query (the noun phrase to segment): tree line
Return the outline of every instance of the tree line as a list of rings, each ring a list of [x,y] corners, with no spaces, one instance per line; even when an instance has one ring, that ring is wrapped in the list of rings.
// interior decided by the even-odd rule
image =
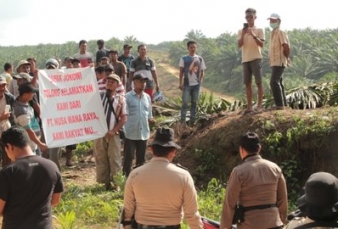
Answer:
[[[203,56],[207,66],[205,78],[205,86],[213,90],[234,95],[243,93],[241,58],[241,51],[237,46],[237,34],[233,33],[224,33],[215,38],[208,38],[200,30],[191,30],[186,34],[185,38],[180,41],[166,41],[156,45],[147,45],[150,52],[156,52],[163,56],[157,61],[166,61],[174,67],[178,67],[178,62],[181,56],[187,54],[186,42],[189,40],[194,40],[198,42],[198,54]],[[291,43],[291,54],[292,66],[286,70],[284,74],[287,89],[292,89],[298,93],[297,88],[330,81],[333,86],[338,79],[338,29],[316,30],[309,28],[304,29],[295,29],[287,32]],[[44,68],[45,61],[51,57],[58,58],[62,60],[67,56],[71,56],[78,52],[78,41],[70,41],[63,44],[41,44],[33,46],[0,46],[0,64],[2,67],[6,61],[15,65],[22,59],[26,59],[29,57],[36,57],[38,68]],[[265,32],[266,39],[263,51],[263,69],[265,94],[269,96],[269,80],[271,72],[268,60],[268,52],[271,29],[266,27]],[[121,53],[123,44],[127,43],[133,46],[132,54],[137,55],[137,46],[143,43],[133,36],[129,36],[122,40],[113,37],[106,42],[106,46],[110,49],[116,49]],[[88,51],[95,53],[97,49],[96,40],[88,40]],[[323,96],[316,85],[315,89],[310,87],[311,90],[316,92],[318,96]],[[336,90],[332,87],[323,89],[326,94],[328,90]],[[307,93],[309,88],[305,88]]]

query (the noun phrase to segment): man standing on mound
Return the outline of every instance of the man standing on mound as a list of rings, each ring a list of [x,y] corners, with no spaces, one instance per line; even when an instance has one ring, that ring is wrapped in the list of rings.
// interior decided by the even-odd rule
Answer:
[[[262,54],[261,50],[264,44],[265,38],[264,30],[255,26],[256,10],[249,7],[245,12],[245,18],[247,23],[244,24],[243,29],[240,29],[238,33],[237,43],[239,48],[241,48],[242,52],[242,56],[243,76],[244,82],[246,89],[247,105],[247,109],[244,113],[249,113],[253,111],[252,104],[252,75],[254,75],[256,84],[258,89],[258,96],[257,111],[261,110],[263,96],[262,73]]]

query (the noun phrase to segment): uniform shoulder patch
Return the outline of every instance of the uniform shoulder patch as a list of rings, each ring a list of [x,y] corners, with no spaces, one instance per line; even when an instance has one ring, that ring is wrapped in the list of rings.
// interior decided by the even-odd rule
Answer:
[[[174,165],[176,165],[176,166],[185,170],[189,170],[187,168],[178,163]]]

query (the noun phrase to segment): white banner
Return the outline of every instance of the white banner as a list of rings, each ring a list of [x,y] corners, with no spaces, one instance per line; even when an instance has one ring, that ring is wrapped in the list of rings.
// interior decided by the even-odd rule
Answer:
[[[39,70],[39,85],[40,103],[42,123],[47,146],[50,148],[65,146],[99,138],[104,136],[107,132],[107,125],[98,88],[95,72],[93,68],[88,67],[86,68],[66,69],[44,70]]]

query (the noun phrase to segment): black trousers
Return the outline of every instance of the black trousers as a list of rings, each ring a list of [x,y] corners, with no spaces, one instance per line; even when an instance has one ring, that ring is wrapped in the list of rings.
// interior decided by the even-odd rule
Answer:
[[[125,138],[124,141],[124,152],[123,171],[124,175],[129,176],[131,169],[132,163],[134,156],[135,151],[136,153],[136,165],[140,165],[144,163],[145,161],[145,155],[147,147],[147,140],[132,140]]]
[[[270,81],[270,85],[272,92],[275,104],[275,105],[280,107],[285,106],[287,105],[285,92],[285,88],[283,82],[283,77],[284,67],[282,66],[272,66],[271,69],[272,69],[272,73]]]

